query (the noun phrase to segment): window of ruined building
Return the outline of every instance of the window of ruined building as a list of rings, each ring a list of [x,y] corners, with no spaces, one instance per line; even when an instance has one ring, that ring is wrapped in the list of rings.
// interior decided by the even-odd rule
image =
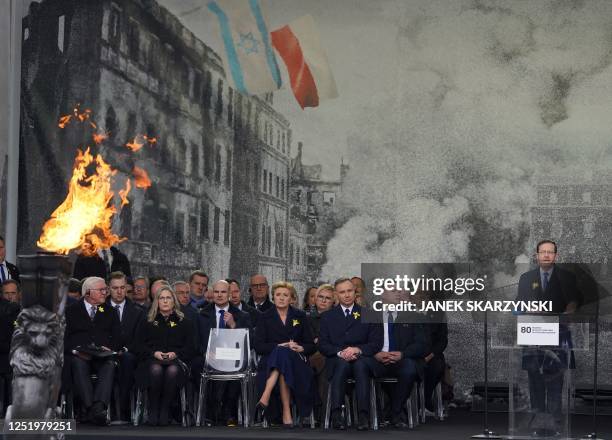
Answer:
[[[257,163],[254,163],[253,166],[254,166],[253,181],[253,190],[255,191],[259,190],[259,167]]]
[[[243,115],[242,108],[243,103],[242,100],[242,96],[241,94],[237,92],[236,95],[236,100],[235,115],[236,117],[234,122],[235,126],[240,127],[238,128],[242,127],[242,119]]]
[[[275,183],[275,194],[278,199],[280,196],[280,177],[278,176],[276,176]]]
[[[285,153],[286,151],[286,135],[284,131],[282,134],[282,152]]]
[[[247,103],[247,109],[246,128],[247,130],[250,129],[252,112],[252,104],[250,100]]]
[[[127,137],[128,139],[132,139],[138,134],[136,133],[137,127],[137,117],[135,112],[129,111],[131,112],[128,112],[126,131],[127,129]]]
[[[187,168],[187,148],[184,139],[179,138],[178,142],[177,153],[177,160],[176,167],[179,171],[184,172]]]
[[[193,214],[189,216],[189,233],[188,242],[191,247],[196,247],[197,242],[198,238],[197,236],[198,218],[197,216]]]
[[[281,199],[285,200],[285,181],[283,178],[281,181]]]
[[[193,73],[191,67],[186,59],[182,58],[180,63],[181,87],[182,93],[187,96],[191,98],[191,88],[193,77]]]
[[[269,172],[268,189],[268,193],[271,194],[272,194],[272,189],[273,183],[272,174],[273,173]]]
[[[221,148],[218,144],[216,147],[215,156],[215,180],[217,184],[220,184],[221,182],[222,159],[221,156]]]
[[[272,236],[272,230],[271,226],[268,226],[267,229],[267,255],[271,256],[271,252]]]
[[[128,54],[131,59],[137,63],[139,62],[139,55],[140,35],[139,26],[135,19],[130,18],[128,22],[127,36]]]
[[[251,246],[254,248],[258,247],[257,246],[257,228],[256,219],[252,218],[251,218],[250,222],[251,230],[251,237],[252,241]]]
[[[232,153],[229,147],[226,147],[226,166],[225,181],[225,185],[227,189],[231,189],[232,175]]]
[[[185,214],[181,212],[177,212],[175,222],[175,243],[179,246],[184,246],[185,241],[184,232],[185,226],[184,228],[185,222]]]
[[[200,221],[200,233],[202,238],[207,239],[209,238],[209,204],[203,201],[201,206]]]
[[[219,79],[217,83],[217,93],[216,110],[216,114],[217,116],[221,116],[223,109],[223,80]]]
[[[261,253],[262,255],[265,254],[266,244],[266,229],[265,225],[262,225],[261,236]]]
[[[203,137],[204,155],[205,155],[204,160],[204,169],[206,177],[211,178],[212,174],[213,166],[213,149],[211,144],[209,140]]]
[[[290,243],[289,246],[289,256],[288,254],[289,259],[289,263],[288,263],[290,267],[293,265],[293,243]]]
[[[118,50],[120,46],[121,38],[121,8],[114,3],[112,3],[111,6],[109,21],[109,27],[108,32],[110,45],[116,50]]]
[[[119,129],[119,126],[117,120],[117,116],[112,105],[107,108],[105,119],[105,129],[108,134],[109,139],[110,143],[115,142]]]
[[[148,51],[148,67],[151,73],[155,76],[159,76],[160,72],[160,64],[161,62],[160,57],[163,55],[160,53],[161,47],[160,42],[158,37],[154,35],[150,35],[150,39]]]
[[[284,236],[282,229],[279,229],[278,232],[278,236],[277,240],[278,246],[278,252],[280,257],[282,258],[284,255],[283,256],[284,240]]]
[[[269,134],[268,127],[268,123],[266,122],[264,122],[263,131],[264,131],[263,135],[263,139],[266,144],[268,141],[268,132]]]
[[[121,210],[120,216],[121,228],[121,235],[125,237],[132,237],[132,208],[133,200],[130,199],[128,204],[124,206]]]
[[[591,204],[592,197],[591,196],[591,192],[589,191],[582,193],[582,203],[585,204]]]
[[[212,75],[210,71],[205,71],[205,77],[203,89],[203,104],[205,109],[211,109],[212,91]]]
[[[300,266],[300,255],[299,246],[296,246],[295,251],[295,258],[296,266]]]
[[[229,246],[230,242],[230,232],[231,214],[229,210],[225,210],[224,221],[224,245]]]
[[[303,258],[302,256],[303,265],[306,266],[307,264],[307,255],[305,247],[303,250]]]
[[[323,194],[323,202],[330,205],[333,205],[335,196],[335,194],[334,192],[324,191]]]
[[[214,212],[213,239],[215,243],[219,243],[220,223],[220,208],[216,207],[215,208]]]
[[[195,177],[200,177],[199,169],[200,167],[199,163],[200,163],[199,157],[200,155],[199,146],[195,144],[191,143],[191,174]]]
[[[265,168],[263,171],[263,191],[265,192],[267,189],[267,171]]]
[[[197,70],[196,70],[194,75],[193,92],[193,99],[197,101],[201,100],[202,92],[202,75],[201,71]]]
[[[595,237],[595,220],[593,216],[588,216],[585,220],[583,226],[583,232],[584,238],[587,238],[591,239]]]
[[[233,90],[230,86],[228,89],[228,93],[227,114],[227,121],[229,126],[233,126],[233,107],[232,109],[233,103]]]

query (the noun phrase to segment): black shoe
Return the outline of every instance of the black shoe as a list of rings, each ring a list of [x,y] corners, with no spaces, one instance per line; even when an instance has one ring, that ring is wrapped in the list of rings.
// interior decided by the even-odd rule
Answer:
[[[256,404],[255,409],[255,419],[254,417],[255,422],[259,422],[258,421],[263,423],[266,418],[266,411],[268,407],[260,401]]]
[[[104,403],[100,401],[95,401],[89,410],[89,418],[91,422],[97,425],[102,426],[107,426],[107,414],[106,407]]]
[[[168,407],[162,404],[162,408],[160,410],[159,418],[158,422],[158,426],[168,426],[169,422]]]
[[[342,416],[340,411],[334,411],[331,418],[332,420],[332,426],[334,429],[341,430],[345,430],[346,428],[345,421],[343,417]]]
[[[282,428],[287,429],[294,429],[294,424],[292,423],[283,423],[282,426]]]
[[[369,423],[367,414],[361,413],[360,412],[358,420],[357,429],[357,430],[361,431],[370,429],[369,428]]]

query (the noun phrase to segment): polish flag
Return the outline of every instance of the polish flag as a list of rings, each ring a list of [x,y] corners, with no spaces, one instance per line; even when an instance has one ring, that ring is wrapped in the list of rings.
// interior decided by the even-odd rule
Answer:
[[[299,104],[302,108],[309,107],[315,107],[319,105],[320,100],[334,98],[338,96],[335,82],[325,53],[321,45],[314,21],[311,15],[306,15],[271,33],[273,46],[278,52],[286,65],[290,79],[292,89]]]

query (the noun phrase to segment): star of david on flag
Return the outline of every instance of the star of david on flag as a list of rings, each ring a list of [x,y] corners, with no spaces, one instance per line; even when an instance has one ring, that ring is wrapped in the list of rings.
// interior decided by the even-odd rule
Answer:
[[[244,0],[239,2],[235,1],[210,1],[207,6],[210,11],[216,16],[219,28],[219,33],[224,46],[223,57],[227,75],[231,80],[238,91],[244,94],[258,94],[270,92],[279,89],[282,83],[280,73],[272,47],[270,35],[258,0]]]

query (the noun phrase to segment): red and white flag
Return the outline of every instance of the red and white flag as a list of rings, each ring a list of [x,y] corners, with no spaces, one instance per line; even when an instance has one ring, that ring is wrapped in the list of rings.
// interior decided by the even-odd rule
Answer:
[[[334,98],[338,96],[335,82],[325,52],[321,46],[317,30],[312,16],[306,15],[271,33],[273,46],[278,52],[286,65],[290,79],[292,89],[297,100],[301,107],[315,107],[319,105],[320,100]]]

